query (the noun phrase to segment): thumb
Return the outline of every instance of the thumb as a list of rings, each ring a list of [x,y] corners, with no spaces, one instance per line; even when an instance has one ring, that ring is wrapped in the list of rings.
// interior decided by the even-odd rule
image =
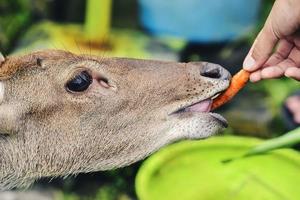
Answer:
[[[275,46],[279,39],[276,35],[272,27],[269,19],[268,19],[262,30],[260,32],[254,42],[248,54],[245,59],[243,64],[243,68],[248,71],[254,71],[260,68],[268,59],[272,53],[273,50]]]

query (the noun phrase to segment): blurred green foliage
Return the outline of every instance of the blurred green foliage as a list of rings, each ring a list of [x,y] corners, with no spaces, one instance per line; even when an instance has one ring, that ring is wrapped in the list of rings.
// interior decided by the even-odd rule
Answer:
[[[136,173],[136,165],[134,166],[123,169],[106,172],[101,172],[99,179],[104,181],[100,184],[93,184],[86,186],[81,186],[90,189],[91,194],[84,197],[73,191],[75,179],[68,179],[64,182],[63,191],[57,193],[57,200],[79,200],[83,199],[90,200],[94,199],[109,200],[125,200],[129,199],[129,196],[134,196],[133,180]],[[36,1],[28,0],[0,0],[0,51],[9,52],[14,46],[15,42],[19,36],[23,36],[23,32],[31,23],[33,19],[33,7],[37,7],[37,12],[40,13],[40,16],[47,17],[45,10],[47,0],[40,0]],[[272,80],[264,81],[259,84],[251,85],[251,91],[264,92],[267,97],[267,102],[276,116],[280,116],[280,108],[286,97],[292,92],[299,89],[299,83],[290,79],[281,79],[279,80]],[[113,25],[119,27],[127,27],[138,28],[138,23],[137,0],[131,0],[125,1],[121,0],[114,0],[113,9],[119,12],[113,12]],[[250,46],[260,30],[264,23],[275,0],[262,0],[262,4],[259,21],[255,31],[249,34],[246,39]],[[54,19],[72,19],[71,15],[77,15],[76,19],[82,17],[80,12],[76,12],[80,4],[80,0],[76,0],[77,3],[69,1],[61,1],[62,4],[72,4],[74,8],[65,9],[65,11],[53,9],[49,16],[55,15]],[[226,133],[230,135],[234,134],[234,130],[228,129]],[[230,55],[228,51],[224,52]],[[63,12],[64,16],[60,16]],[[279,123],[275,126],[282,124]],[[274,133],[275,135],[279,133]]]
[[[15,40],[18,33],[29,24],[31,15],[30,9],[29,4],[30,6],[30,0],[1,0],[0,3],[0,50],[6,52],[9,50],[14,43],[14,39]]]
[[[70,193],[65,193],[67,192],[59,191],[61,192],[57,192],[55,196],[55,199],[58,200],[80,200],[80,197],[78,195]]]
[[[136,199],[135,195],[134,184],[135,176],[139,167],[141,163],[135,163],[133,165],[119,169],[111,170],[107,171],[84,174],[79,174],[75,177],[67,177],[63,179],[58,178],[56,179],[51,179],[51,183],[49,184],[50,179],[45,179],[39,183],[39,186],[48,188],[50,186],[55,191],[55,200],[99,200],[123,200]]]

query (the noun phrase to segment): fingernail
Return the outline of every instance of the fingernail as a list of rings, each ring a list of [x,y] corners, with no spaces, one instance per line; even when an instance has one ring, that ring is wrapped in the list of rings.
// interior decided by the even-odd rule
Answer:
[[[255,61],[253,57],[249,55],[248,55],[244,61],[243,66],[244,69],[247,70],[251,70],[254,65],[255,65]]]
[[[292,75],[291,74],[289,70],[286,70],[284,73],[285,76],[289,78],[291,78]]]
[[[285,71],[284,75],[289,78],[290,78],[294,75],[293,74],[291,70],[291,68],[289,68]]]
[[[260,75],[258,74],[254,74],[250,75],[250,82],[255,83],[260,81],[261,79]]]
[[[255,83],[261,81],[258,79],[250,79],[251,84],[252,83]]]

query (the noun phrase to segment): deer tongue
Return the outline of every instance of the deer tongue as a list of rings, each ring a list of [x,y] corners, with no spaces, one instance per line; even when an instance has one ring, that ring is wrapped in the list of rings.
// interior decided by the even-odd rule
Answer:
[[[211,109],[212,103],[212,99],[207,99],[202,101],[201,101],[195,104],[190,106],[185,109],[186,111],[197,112],[209,112]]]

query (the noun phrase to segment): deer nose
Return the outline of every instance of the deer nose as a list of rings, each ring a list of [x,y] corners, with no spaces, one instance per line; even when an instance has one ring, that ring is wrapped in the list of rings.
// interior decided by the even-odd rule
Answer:
[[[231,79],[231,75],[230,74],[226,69],[221,66],[217,64],[205,62],[202,62],[202,68],[200,70],[200,75],[204,77],[215,79],[224,80],[229,80]]]

